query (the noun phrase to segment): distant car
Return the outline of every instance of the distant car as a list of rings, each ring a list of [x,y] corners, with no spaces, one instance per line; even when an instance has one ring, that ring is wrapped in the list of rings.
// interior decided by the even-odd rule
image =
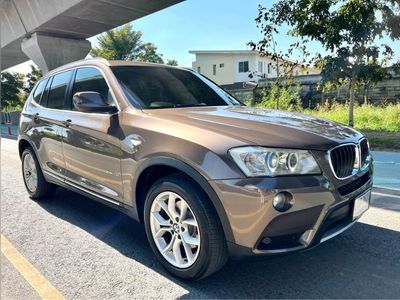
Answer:
[[[19,153],[21,157],[24,182],[31,198],[37,200],[51,196],[57,186],[62,186],[119,209],[136,220],[144,223],[148,240],[154,253],[168,271],[176,276],[187,279],[201,279],[222,268],[229,255],[233,257],[256,256],[284,253],[310,248],[338,234],[348,228],[368,209],[372,184],[372,161],[367,140],[358,132],[346,126],[300,114],[245,106],[228,93],[206,78],[188,69],[152,64],[91,59],[68,64],[49,73],[41,79],[29,97],[23,109],[19,130]]]

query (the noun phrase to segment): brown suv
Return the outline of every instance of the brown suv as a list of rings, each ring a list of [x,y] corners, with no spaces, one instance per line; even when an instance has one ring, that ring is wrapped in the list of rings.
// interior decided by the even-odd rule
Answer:
[[[53,71],[42,78],[29,97],[23,110],[19,131],[19,147],[25,184],[31,199],[40,199],[50,196],[57,186],[65,187],[118,209],[144,224],[149,242],[155,254],[168,271],[181,278],[198,279],[211,274],[223,266],[229,255],[235,257],[284,253],[310,248],[338,234],[348,228],[368,209],[372,182],[372,161],[367,140],[356,130],[332,122],[300,114],[245,106],[208,79],[190,70],[162,65],[91,59],[69,64]]]

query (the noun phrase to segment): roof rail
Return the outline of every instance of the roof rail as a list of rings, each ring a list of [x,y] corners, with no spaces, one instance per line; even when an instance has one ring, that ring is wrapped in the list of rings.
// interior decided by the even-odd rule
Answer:
[[[106,59],[101,57],[89,57],[82,60],[86,61],[91,60],[97,61],[101,61],[106,64],[109,64],[109,60]]]

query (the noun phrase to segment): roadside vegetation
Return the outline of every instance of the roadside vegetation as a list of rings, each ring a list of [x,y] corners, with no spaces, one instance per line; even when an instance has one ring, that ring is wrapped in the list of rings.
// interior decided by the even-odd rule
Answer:
[[[362,105],[354,107],[354,114],[356,117],[354,120],[354,127],[364,133],[367,137],[372,149],[396,150],[400,150],[400,104],[389,104],[385,106]],[[307,109],[303,110],[304,113],[323,118],[335,121],[340,123],[347,124],[349,105],[335,104],[330,107],[322,106],[318,106],[315,110]]]
[[[384,106],[364,105],[356,105],[354,108],[355,121],[354,128],[360,131],[367,136],[371,146],[374,150],[380,149],[387,150],[400,150],[400,103],[396,104],[389,104]],[[291,89],[285,88],[283,93],[272,90],[269,92],[264,92],[266,96],[258,101],[256,107],[275,108],[275,102],[270,97],[275,95],[281,104],[280,109],[299,112],[318,117],[327,119],[344,124],[348,124],[348,117],[349,105],[336,103],[329,105],[319,105],[313,109],[305,108],[304,110],[298,103],[298,96],[295,89]]]
[[[400,5],[399,1],[375,0],[352,0],[342,1],[320,0],[279,0],[270,7],[259,6],[259,15],[255,20],[262,37],[258,42],[248,42],[252,49],[272,58],[278,72],[276,82],[280,87],[282,82],[294,75],[299,67],[315,66],[321,70],[322,84],[338,87],[345,84],[349,87],[348,114],[347,122],[349,126],[354,126],[354,107],[356,103],[357,86],[368,86],[391,76],[388,66],[395,56],[394,50],[381,39],[387,37],[393,41],[400,40],[399,19],[399,13]],[[279,47],[277,34],[282,32],[292,37],[294,42],[284,51]],[[317,43],[324,48],[325,53],[311,53],[313,48],[311,42]],[[298,58],[293,61],[291,59],[296,52]],[[400,63],[396,62],[393,67],[397,69]],[[277,103],[276,108],[282,108]]]
[[[354,110],[355,120],[354,127],[362,131],[377,131],[396,132],[400,132],[400,104],[391,104],[384,106],[365,105],[355,106]],[[328,119],[345,124],[348,122],[348,105],[334,104],[329,107],[319,105],[316,109],[306,109],[302,112],[315,116]]]

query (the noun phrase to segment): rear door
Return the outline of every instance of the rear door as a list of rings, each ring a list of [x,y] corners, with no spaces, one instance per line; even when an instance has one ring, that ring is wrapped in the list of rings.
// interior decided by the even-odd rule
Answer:
[[[62,180],[65,174],[65,165],[62,148],[63,121],[65,112],[64,108],[64,104],[68,86],[72,77],[73,71],[67,71],[56,74],[46,82],[46,88],[43,92],[44,83],[39,84],[33,95],[33,99],[27,111],[32,118],[32,125],[30,131],[27,133],[35,145],[45,176],[52,176]]]
[[[104,77],[102,72],[97,68],[93,67],[83,67],[77,69],[71,89],[68,95],[67,107],[70,109],[64,114],[64,121],[66,122],[63,146],[66,169],[66,181],[78,188],[90,193],[95,193],[101,196],[107,200],[116,204],[122,200],[121,159],[121,154],[119,130],[119,114],[78,112],[72,105],[72,97],[75,93],[87,91],[96,92],[100,93],[109,103],[116,105],[111,90]]]

